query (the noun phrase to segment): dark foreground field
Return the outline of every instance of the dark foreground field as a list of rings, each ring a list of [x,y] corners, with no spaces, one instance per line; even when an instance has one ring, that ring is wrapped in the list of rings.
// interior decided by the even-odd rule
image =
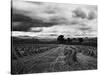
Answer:
[[[12,74],[22,74],[35,73],[52,72],[70,71],[81,70],[90,70],[97,69],[97,47],[92,46],[76,45],[53,44],[17,44],[12,46]]]

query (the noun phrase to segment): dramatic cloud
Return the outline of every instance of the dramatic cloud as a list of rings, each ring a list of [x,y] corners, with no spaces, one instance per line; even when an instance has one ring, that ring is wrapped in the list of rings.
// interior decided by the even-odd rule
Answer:
[[[88,19],[91,20],[96,18],[97,17],[96,12],[91,11],[91,12],[88,13]]]
[[[33,2],[18,0],[13,0],[12,3],[12,31],[14,36],[17,35],[22,35],[33,36],[46,37],[50,36],[51,37],[57,36],[61,34],[63,34],[67,37],[68,36],[97,36],[97,6],[93,5],[86,5],[64,4],[53,3],[41,2]],[[22,32],[22,31],[26,31],[27,32]]]
[[[83,19],[87,17],[86,13],[85,12],[80,9],[82,8],[77,8],[77,9],[73,11],[74,15],[74,17],[82,18]]]

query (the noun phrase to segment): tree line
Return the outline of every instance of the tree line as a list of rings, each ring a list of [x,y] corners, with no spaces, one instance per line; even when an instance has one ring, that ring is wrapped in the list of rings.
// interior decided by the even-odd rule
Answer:
[[[64,36],[65,35],[59,35],[57,38],[57,42],[60,43],[67,43],[65,42],[71,43],[73,39],[74,40],[77,38],[72,39],[70,38],[65,39]],[[81,43],[84,41],[83,38],[78,38],[78,42]]]

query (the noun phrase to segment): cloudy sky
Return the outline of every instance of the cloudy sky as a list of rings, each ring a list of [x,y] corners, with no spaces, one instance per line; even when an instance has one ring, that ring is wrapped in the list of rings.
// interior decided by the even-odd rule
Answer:
[[[30,1],[16,0],[12,0],[12,36],[17,36],[15,37],[24,36],[36,37],[45,38],[55,38],[59,35],[62,34],[66,37],[96,37],[97,35],[97,6],[93,5],[86,5],[68,4],[64,4],[45,2],[34,2]]]

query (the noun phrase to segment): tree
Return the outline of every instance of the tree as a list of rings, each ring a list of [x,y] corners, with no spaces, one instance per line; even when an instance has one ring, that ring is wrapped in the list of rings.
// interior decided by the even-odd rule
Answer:
[[[83,42],[83,38],[80,38],[78,39],[80,44],[81,43]]]
[[[68,43],[72,42],[71,41],[71,39],[69,38],[67,38]]]
[[[65,40],[63,35],[59,35],[57,39],[58,43],[62,44],[65,43]]]

